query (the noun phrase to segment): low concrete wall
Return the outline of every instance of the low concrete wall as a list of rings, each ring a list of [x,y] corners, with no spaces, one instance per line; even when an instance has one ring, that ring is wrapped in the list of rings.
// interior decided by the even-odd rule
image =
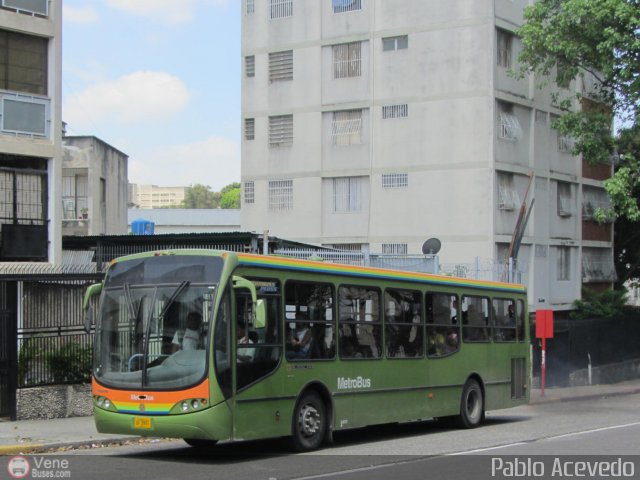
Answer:
[[[604,365],[591,368],[592,384],[606,384],[613,383],[640,378],[640,359],[635,359],[622,362]],[[570,386],[581,386],[589,384],[588,377],[588,369],[581,369],[570,372]]]
[[[83,385],[61,385],[18,389],[16,393],[16,420],[22,420],[63,418],[82,416],[90,416],[92,412],[91,384]]]

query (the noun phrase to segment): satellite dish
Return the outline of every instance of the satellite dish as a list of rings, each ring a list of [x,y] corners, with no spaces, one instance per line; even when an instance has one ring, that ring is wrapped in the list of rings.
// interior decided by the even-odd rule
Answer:
[[[428,255],[435,255],[440,251],[441,247],[441,241],[436,238],[431,238],[423,243],[422,250],[423,254]]]

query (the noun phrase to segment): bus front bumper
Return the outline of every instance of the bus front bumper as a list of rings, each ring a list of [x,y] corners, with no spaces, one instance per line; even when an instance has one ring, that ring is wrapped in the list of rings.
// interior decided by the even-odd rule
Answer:
[[[163,415],[137,415],[108,411],[94,406],[94,417],[97,431],[101,433],[108,433],[152,437],[186,438],[193,439],[223,440],[230,439],[232,430],[232,416],[228,404],[224,402],[201,411],[183,414]]]

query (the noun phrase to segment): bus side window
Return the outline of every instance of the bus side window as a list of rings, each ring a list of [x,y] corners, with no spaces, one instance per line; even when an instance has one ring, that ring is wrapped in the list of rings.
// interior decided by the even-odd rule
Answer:
[[[340,358],[380,358],[382,354],[382,337],[380,309],[380,290],[371,287],[353,286],[340,286],[338,290],[339,306],[339,326]]]
[[[516,321],[515,302],[510,299],[498,299],[494,298],[492,304],[493,309],[492,314],[493,340],[497,342],[514,342],[516,339]]]
[[[488,323],[490,315],[489,308],[489,299],[485,297],[469,296],[462,296],[462,313],[463,323],[462,328],[464,342],[487,342],[490,340]]]
[[[460,347],[460,326],[458,320],[459,316],[458,299],[457,295],[445,293],[427,293],[426,298],[427,344],[427,355],[430,357],[442,357],[457,352]]]
[[[384,296],[384,300],[386,354],[388,358],[418,358],[424,356],[423,335],[423,324],[420,292],[390,289],[386,289]]]
[[[296,281],[288,281],[285,286],[285,309],[286,343],[287,347],[286,355],[289,360],[328,359],[335,357],[335,317],[333,308],[334,288],[331,284]]]

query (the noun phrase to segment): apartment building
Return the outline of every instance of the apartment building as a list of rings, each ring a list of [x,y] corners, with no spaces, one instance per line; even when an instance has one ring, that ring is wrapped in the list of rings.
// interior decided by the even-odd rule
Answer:
[[[128,187],[128,156],[95,136],[64,136],[62,176],[63,235],[115,235],[127,233]]]
[[[0,262],[32,261],[58,263],[61,257],[61,202],[54,200],[60,198],[62,134],[61,124],[61,0],[0,0]]]
[[[176,207],[181,205],[185,198],[186,187],[165,187],[154,185],[129,184],[129,196],[133,205],[137,208],[144,209]]]
[[[516,80],[507,73],[516,66],[520,42],[514,31],[522,24],[526,0],[242,0],[242,230],[263,231],[301,242],[389,253],[419,253],[426,238],[437,237],[442,241],[441,263],[469,262],[477,256],[501,265],[506,262],[522,201],[536,199],[517,254],[517,267],[525,271],[531,308],[569,309],[584,283],[596,288],[609,286],[614,277],[611,224],[597,224],[593,218],[596,207],[608,205],[602,181],[611,174],[611,165],[591,167],[571,154],[571,139],[559,136],[550,124],[561,112],[552,105],[552,88],[539,89],[535,78]],[[589,80],[579,79],[564,87],[567,93],[581,90],[588,98]]]

